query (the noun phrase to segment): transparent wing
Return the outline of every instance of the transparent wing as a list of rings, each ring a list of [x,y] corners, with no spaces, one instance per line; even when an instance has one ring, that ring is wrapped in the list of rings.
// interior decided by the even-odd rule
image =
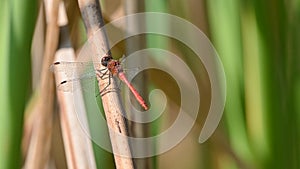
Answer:
[[[124,72],[128,80],[129,78],[130,82],[141,70],[141,68],[139,67],[129,67],[131,68],[125,67],[127,68],[123,68],[123,72]]]
[[[85,75],[86,73],[93,72],[95,71],[92,62],[55,62],[50,66],[50,70],[53,72],[62,72],[65,74],[66,78],[71,79],[79,78]]]
[[[97,83],[95,71],[94,67],[92,62],[55,62],[55,63],[51,65],[50,70],[54,72],[61,73],[62,75],[62,81],[58,82],[57,87],[60,90],[67,92],[71,92],[77,90],[82,90],[92,92],[96,91],[95,90],[95,86]]]

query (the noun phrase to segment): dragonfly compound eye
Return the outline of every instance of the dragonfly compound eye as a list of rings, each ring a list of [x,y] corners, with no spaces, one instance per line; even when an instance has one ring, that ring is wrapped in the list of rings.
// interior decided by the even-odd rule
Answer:
[[[105,56],[104,56],[101,61],[101,64],[106,67],[107,67],[108,63],[111,59],[111,57]]]

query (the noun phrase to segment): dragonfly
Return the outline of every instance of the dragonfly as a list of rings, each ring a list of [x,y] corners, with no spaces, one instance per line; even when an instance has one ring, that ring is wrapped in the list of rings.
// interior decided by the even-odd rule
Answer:
[[[72,91],[72,87],[75,88],[77,87],[73,85],[77,82],[83,79],[93,79],[97,76],[101,79],[109,78],[108,79],[108,84],[100,91],[100,95],[102,95],[104,91],[108,90],[107,89],[111,84],[111,78],[114,77],[118,77],[130,90],[144,110],[148,110],[149,108],[146,103],[142,97],[132,84],[131,84],[127,78],[121,65],[121,61],[113,59],[110,55],[105,55],[101,60],[101,64],[106,68],[99,70],[88,70],[88,67],[93,67],[91,62],[56,62],[51,65],[51,70],[55,72],[58,71],[64,71],[68,79],[60,82],[57,86],[58,89],[64,91]],[[73,69],[78,69],[77,72]]]

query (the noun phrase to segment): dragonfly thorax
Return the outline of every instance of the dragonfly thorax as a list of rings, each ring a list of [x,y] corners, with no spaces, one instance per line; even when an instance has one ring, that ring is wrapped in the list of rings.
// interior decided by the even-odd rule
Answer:
[[[113,60],[111,60],[107,63],[107,67],[112,74],[113,75],[117,75],[118,73],[123,71],[119,61],[117,60],[111,59]]]

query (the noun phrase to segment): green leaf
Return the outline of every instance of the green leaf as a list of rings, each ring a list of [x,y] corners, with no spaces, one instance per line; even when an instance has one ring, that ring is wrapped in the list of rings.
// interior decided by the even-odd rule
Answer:
[[[37,1],[23,0],[25,1],[5,1],[7,0],[1,2],[2,9],[0,13],[1,22],[0,39],[1,49],[0,56],[1,60],[0,62],[1,66],[0,77],[2,82],[1,85],[1,92],[0,101],[1,105],[0,110],[1,129],[0,130],[0,146],[5,148],[0,153],[0,168],[21,168],[21,144],[24,108],[28,97],[30,86],[30,48],[33,31],[37,13]]]

